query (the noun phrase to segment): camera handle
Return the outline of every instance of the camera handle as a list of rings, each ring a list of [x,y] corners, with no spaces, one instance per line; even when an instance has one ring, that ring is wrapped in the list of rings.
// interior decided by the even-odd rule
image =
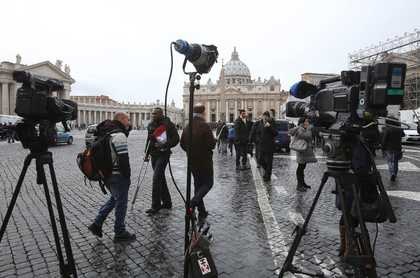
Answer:
[[[301,269],[293,265],[293,259],[295,255],[302,238],[306,233],[309,222],[322,191],[329,177],[333,177],[336,182],[338,196],[342,206],[342,210],[344,218],[344,224],[346,229],[346,233],[350,236],[349,245],[349,250],[354,250],[361,247],[364,250],[357,250],[362,254],[358,255],[348,256],[344,258],[346,262],[359,268],[366,268],[366,264],[372,266],[366,270],[368,273],[367,277],[377,277],[376,270],[375,271],[376,264],[373,252],[370,244],[368,232],[360,210],[360,201],[356,184],[356,177],[354,173],[328,170],[324,174],[320,185],[304,223],[301,228],[298,225],[292,233],[296,233],[294,240],[290,248],[284,263],[278,277],[281,278],[287,272],[304,274],[313,277],[325,277],[323,272],[311,273]],[[350,212],[345,205],[344,191],[352,190],[353,192],[357,216],[361,230],[360,235],[357,235],[354,228],[350,223]]]
[[[32,159],[35,159],[36,163],[37,180],[37,184],[42,184],[44,188],[47,205],[54,237],[60,270],[62,277],[72,277],[77,278],[77,274],[69,237],[68,230],[66,224],[59,191],[53,165],[52,153],[45,151],[46,152],[35,153],[31,152],[25,159],[23,168],[21,172],[10,203],[3,221],[0,231],[0,243],[5,232],[23,182],[25,176]],[[53,209],[44,168],[47,163],[49,167],[54,194],[64,243],[64,247],[67,259],[67,265],[64,261],[63,254]]]

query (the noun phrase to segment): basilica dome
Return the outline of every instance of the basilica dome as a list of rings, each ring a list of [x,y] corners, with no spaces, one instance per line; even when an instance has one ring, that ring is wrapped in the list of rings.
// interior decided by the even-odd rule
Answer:
[[[241,61],[235,47],[230,60],[223,66],[224,70],[224,73],[225,77],[243,77],[250,78],[250,71],[247,65]]]

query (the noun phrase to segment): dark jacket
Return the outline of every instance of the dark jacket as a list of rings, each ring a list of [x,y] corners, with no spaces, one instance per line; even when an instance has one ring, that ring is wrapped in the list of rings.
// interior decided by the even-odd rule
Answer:
[[[212,174],[213,172],[213,163],[212,158],[213,154],[213,150],[216,144],[216,140],[208,124],[204,120],[203,118],[197,116],[193,118],[193,132],[192,136],[193,136],[191,157],[192,167],[194,169],[205,171]],[[180,144],[182,149],[186,152],[188,151],[189,139],[188,133],[189,127],[189,123],[184,129],[181,136],[181,140]]]
[[[236,137],[235,140],[235,144],[248,144],[250,131],[252,127],[252,122],[247,119],[245,123],[244,122],[239,116],[235,121],[234,125]]]
[[[252,126],[249,137],[249,142],[252,143],[259,144],[259,143],[261,139],[261,129],[263,125],[263,120],[257,120],[259,121],[255,121]]]
[[[384,150],[389,151],[394,151],[399,152],[402,150],[401,137],[404,137],[404,133],[402,129],[401,128],[389,127],[385,127],[383,130],[382,142],[382,146]]]
[[[148,154],[155,156],[159,156],[159,155],[171,153],[170,149],[176,146],[179,142],[179,135],[177,130],[175,126],[168,117],[164,117],[163,119],[157,122],[155,121],[150,122],[147,128],[148,132],[148,137],[146,141],[146,146],[145,151],[149,144],[148,150]],[[156,144],[157,142],[153,134],[158,127],[162,126],[162,125],[166,128],[167,142],[157,147]]]
[[[264,121],[259,125],[260,133],[261,134],[259,142],[260,146],[260,150],[263,152],[271,153],[275,151],[275,138],[277,134],[277,131],[275,127],[275,122],[272,120],[269,121],[270,126],[269,127],[265,127]]]

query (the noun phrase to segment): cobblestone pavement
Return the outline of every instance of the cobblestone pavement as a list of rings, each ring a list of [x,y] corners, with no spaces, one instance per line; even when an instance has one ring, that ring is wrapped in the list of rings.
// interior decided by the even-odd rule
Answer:
[[[306,178],[314,188],[308,192],[296,194],[294,189],[296,164],[293,155],[276,155],[273,180],[269,183],[263,183],[254,163],[251,159],[252,170],[235,172],[234,157],[214,154],[215,184],[205,201],[210,213],[209,219],[214,239],[211,249],[220,277],[276,277],[275,271],[281,266],[292,240],[291,233],[296,223],[305,216],[325,168],[322,157],[319,164],[309,165],[306,171]],[[110,215],[104,226],[104,238],[98,239],[89,233],[87,228],[106,198],[97,187],[85,185],[74,158],[84,145],[83,134],[76,131],[74,145],[64,145],[50,148],[54,155],[54,163],[79,277],[182,277],[184,233],[184,206],[166,171],[174,206],[172,210],[162,210],[157,216],[149,217],[144,213],[151,203],[151,169],[149,169],[134,208],[127,213],[127,228],[137,234],[137,240],[130,244],[116,244],[112,242],[114,217]],[[54,242],[43,190],[36,182],[35,166],[31,165],[29,169],[5,236],[0,245],[0,277],[59,277],[59,271]],[[380,224],[376,252],[379,277],[420,277],[420,242],[417,224],[420,220],[420,192],[419,185],[420,149],[410,146],[406,151],[398,181],[391,185],[386,170],[380,170],[398,218],[398,224]],[[335,209],[333,195],[329,193],[331,186],[329,181],[311,221],[308,234],[304,238],[299,249],[299,264],[310,269],[324,269],[329,277],[344,277],[337,259],[338,235],[337,228],[339,215]],[[18,144],[0,143],[0,220],[3,218],[27,152]],[[129,138],[129,148],[133,174],[130,192],[130,201],[135,189],[138,171],[143,158],[144,132],[134,131]],[[183,193],[185,191],[186,157],[178,146],[171,159],[174,176]],[[385,160],[378,159],[378,168],[384,169]],[[375,231],[375,226],[368,226],[371,232]]]

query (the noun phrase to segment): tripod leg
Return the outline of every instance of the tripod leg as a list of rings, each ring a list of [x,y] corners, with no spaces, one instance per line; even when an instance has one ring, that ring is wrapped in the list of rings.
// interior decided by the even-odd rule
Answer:
[[[283,265],[279,275],[279,278],[283,277],[284,274],[289,271],[293,272],[297,272],[302,273],[292,265],[294,257],[301,240],[303,236],[306,232],[306,229],[312,215],[321,193],[323,188],[327,181],[329,176],[328,172],[323,174],[322,180],[316,195],[313,201],[309,212],[302,227],[296,226],[295,231],[296,235],[292,244],[289,251],[284,264]]]
[[[359,222],[361,232],[360,237],[359,251],[361,256],[365,256],[370,259],[371,263],[366,263],[362,268],[361,266],[363,272],[365,272],[366,276],[370,278],[377,278],[376,268],[376,264],[372,248],[370,243],[369,234],[366,225],[365,221],[364,221],[360,206],[360,200],[357,194],[358,191],[356,185],[352,185],[353,194],[356,196],[354,200],[357,214]]]
[[[42,163],[38,160],[36,161],[37,165],[37,170],[38,182],[41,182],[44,188],[45,195],[49,214],[55,242],[57,252],[57,256],[59,261],[60,271],[63,276],[65,276],[65,268],[63,255],[62,253],[60,241],[58,233],[57,226],[51,200],[44,169]]]
[[[62,206],[62,204],[58,187],[55,173],[52,161],[52,157],[48,163],[52,182],[54,192],[59,219],[63,237],[64,245],[65,250],[68,263],[65,269],[65,275],[72,274],[76,278],[77,278],[77,273],[76,269],[73,255],[68,231]]]
[[[1,242],[9,221],[18,196],[25,176],[28,168],[33,157],[29,154],[25,159],[23,168],[20,174],[17,185],[16,186],[10,203],[3,221],[0,231],[0,242]]]

